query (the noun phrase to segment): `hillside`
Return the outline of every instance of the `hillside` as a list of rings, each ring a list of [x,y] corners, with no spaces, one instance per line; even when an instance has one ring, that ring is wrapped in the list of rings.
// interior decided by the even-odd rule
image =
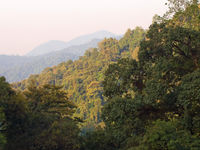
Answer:
[[[47,67],[50,67],[66,61],[69,60],[73,60],[78,59],[79,56],[83,55],[86,50],[91,47],[97,47],[97,43],[101,40],[99,39],[94,39],[88,43],[80,45],[72,46],[62,50],[38,56],[12,56],[0,55],[0,75],[5,76],[9,82],[15,82],[20,81],[29,77],[29,75],[33,74],[37,74]]]
[[[72,60],[76,60],[80,56],[84,55],[85,52],[88,48],[97,47],[98,42],[107,37],[111,37],[119,39],[122,37],[118,36],[110,32],[106,31],[99,31],[97,32],[80,36],[68,42],[60,41],[53,40],[46,43],[44,43],[40,45],[35,48],[25,56],[18,56],[0,55],[0,76],[5,76],[8,82],[17,82],[23,80],[27,78],[32,74],[37,74],[47,67],[51,67],[60,63],[71,59]]]
[[[114,38],[105,39],[99,43],[98,48],[92,48],[86,51],[84,55],[74,62],[70,60],[71,61],[64,62],[55,67],[47,68],[39,75],[31,75],[28,79],[18,83],[13,84],[14,87],[22,90],[26,89],[29,84],[32,80],[36,81],[38,85],[42,85],[48,83],[57,85],[61,85],[67,90],[69,99],[75,102],[78,107],[75,115],[83,119],[83,120],[87,120],[87,124],[94,123],[96,124],[100,122],[100,118],[101,108],[105,100],[102,94],[102,86],[101,81],[102,83],[104,77],[104,73],[110,63],[115,62],[120,58],[127,57],[131,57],[134,50],[139,44],[140,41],[144,39],[145,34],[145,30],[138,27],[134,30],[129,30],[125,33],[124,37],[119,40],[113,39]]]

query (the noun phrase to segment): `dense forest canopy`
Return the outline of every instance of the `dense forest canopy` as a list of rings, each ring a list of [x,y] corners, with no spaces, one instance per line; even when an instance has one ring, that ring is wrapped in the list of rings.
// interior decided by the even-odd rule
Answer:
[[[86,51],[84,55],[74,62],[70,60],[66,62],[62,63],[57,66],[50,68],[46,68],[41,74],[37,75],[33,75],[28,79],[18,83],[14,84],[13,86],[21,90],[25,90],[33,80],[39,85],[50,84],[62,86],[67,91],[69,99],[73,101],[78,107],[75,114],[76,117],[79,117],[86,121],[85,124],[97,124],[101,122],[100,115],[102,106],[105,102],[103,91],[102,82],[104,78],[104,73],[110,63],[113,63],[123,57],[128,57],[132,58],[134,51],[139,45],[140,41],[144,39],[146,31],[138,26],[136,29],[132,30],[129,29],[125,34],[120,40],[112,39],[114,38],[105,39],[98,44],[98,48],[92,48]]]
[[[93,150],[200,150],[200,52],[200,8],[197,0],[188,1],[184,0],[169,0],[169,10],[163,17],[155,16],[152,23],[147,32],[138,26],[135,30],[128,29],[123,38],[119,40],[113,38],[105,39],[99,43],[98,48],[94,48],[87,50],[85,54],[76,61],[68,61],[51,68],[46,68],[41,74],[30,76],[29,79],[13,84],[14,89],[6,82],[4,77],[0,77],[0,146],[6,150],[33,150],[66,150],[70,149]]]

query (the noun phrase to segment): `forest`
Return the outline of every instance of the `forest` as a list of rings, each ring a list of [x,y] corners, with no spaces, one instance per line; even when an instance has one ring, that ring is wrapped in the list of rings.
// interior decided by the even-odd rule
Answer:
[[[9,84],[4,77],[0,77],[0,150],[200,150],[200,34],[200,6],[197,0],[188,1],[186,0],[168,0],[169,10],[162,16],[155,15],[151,25],[147,31],[138,26],[134,30],[128,29],[122,38],[118,40],[114,38],[106,38],[99,43],[97,48],[88,49],[85,54],[75,61],[69,60],[53,67],[47,68],[40,74],[36,75],[31,75],[29,78],[17,83]]]

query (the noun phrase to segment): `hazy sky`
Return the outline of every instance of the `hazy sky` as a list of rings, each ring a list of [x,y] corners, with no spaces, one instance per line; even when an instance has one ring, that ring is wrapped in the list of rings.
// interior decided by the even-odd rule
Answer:
[[[67,41],[78,36],[102,30],[106,30],[118,34],[122,34],[129,28],[133,29],[137,26],[141,26],[144,28],[148,28],[152,21],[152,17],[156,14],[162,15],[166,9],[165,2],[168,0],[0,0],[0,54],[17,54],[22,55],[33,49],[36,46],[49,40],[58,40]]]

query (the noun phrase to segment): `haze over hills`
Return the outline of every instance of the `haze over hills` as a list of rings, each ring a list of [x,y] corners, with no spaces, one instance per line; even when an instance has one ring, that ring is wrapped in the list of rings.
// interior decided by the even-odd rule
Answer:
[[[89,42],[94,39],[100,39],[112,37],[117,39],[121,37],[122,36],[119,36],[110,32],[103,30],[97,32],[85,35],[80,36],[71,40],[67,42],[56,40],[52,40],[42,44],[36,47],[31,51],[25,56],[36,56],[49,53],[55,51],[56,51],[76,45],[81,45]]]
[[[36,56],[45,54],[50,52],[57,51],[63,49],[67,47],[67,43],[63,41],[53,40],[47,42],[46,43],[42,43],[42,44],[36,47],[31,51],[27,54],[25,55],[28,56]]]
[[[72,59],[70,60],[75,60],[77,59],[84,54],[87,49],[91,48],[95,48],[102,39],[111,37],[119,39],[122,36],[118,36],[110,32],[106,31],[99,31],[94,33],[78,37],[68,42],[67,42],[52,40],[46,43],[44,43],[38,46],[31,51],[31,52],[24,56],[18,56],[0,55],[0,76],[5,76],[8,81],[10,82],[14,82],[22,80],[28,77],[32,74],[37,74],[47,67],[51,67],[60,63]]]
[[[37,74],[47,67],[50,67],[58,64],[65,61],[78,59],[88,48],[97,47],[98,42],[102,40],[99,39],[95,39],[90,42],[85,44],[73,46],[63,49],[59,51],[56,51],[41,55],[35,56],[14,56],[0,55],[0,76],[5,76],[9,82],[14,82],[22,80],[26,78],[31,74]]]

